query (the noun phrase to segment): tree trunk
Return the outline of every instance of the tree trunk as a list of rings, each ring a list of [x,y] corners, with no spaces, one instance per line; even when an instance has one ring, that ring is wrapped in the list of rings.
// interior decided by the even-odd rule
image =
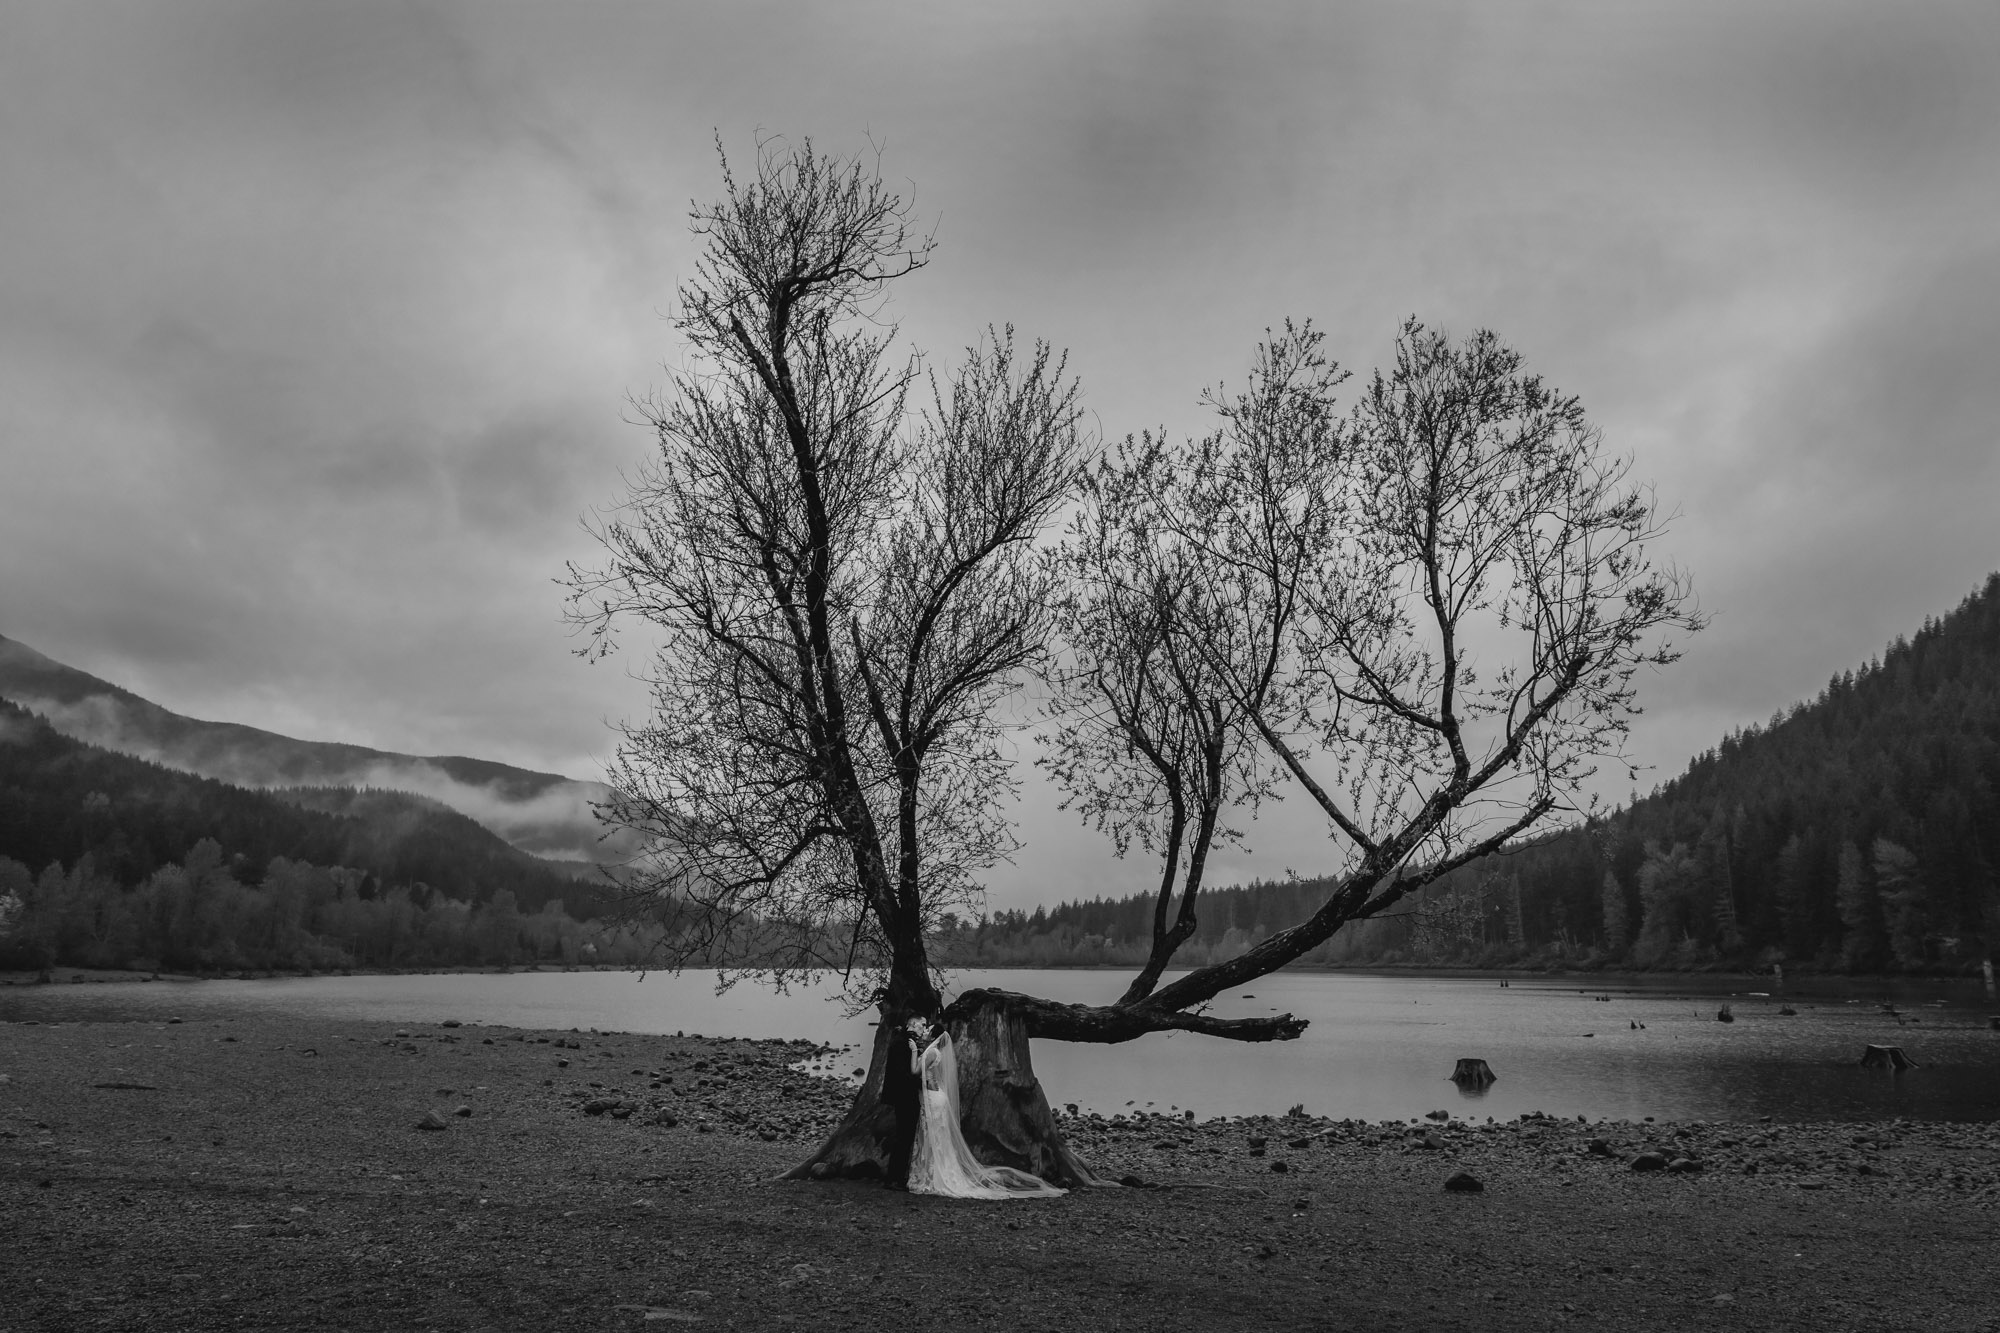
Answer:
[[[1103,1184],[1063,1143],[1051,1108],[1033,1072],[1027,1021],[998,1000],[983,997],[978,1003],[955,1005],[947,1017],[957,1057],[961,1104],[961,1130],[975,1158],[985,1165],[1015,1167],[1067,1188]],[[878,1023],[871,1063],[846,1117],[809,1159],[785,1174],[785,1179],[880,1179],[893,1185],[891,1167],[895,1152],[896,1115],[885,1094],[891,1052],[897,1052],[890,1022]]]
[[[867,1073],[844,1120],[808,1159],[785,1174],[784,1179],[889,1179],[897,1131],[897,1115],[884,1094],[891,1050],[901,1056],[905,1044],[892,1041],[892,1024],[886,1021],[877,1023],[874,1047]]]

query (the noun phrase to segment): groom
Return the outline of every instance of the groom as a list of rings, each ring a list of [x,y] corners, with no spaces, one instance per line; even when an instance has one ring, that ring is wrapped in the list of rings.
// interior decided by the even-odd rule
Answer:
[[[914,1069],[915,1041],[908,1025],[894,1022],[890,1026],[881,1100],[890,1108],[893,1118],[886,1182],[891,1189],[907,1189],[913,1149],[921,1114],[919,1077]],[[886,1005],[881,1012],[884,1024],[890,1022]]]

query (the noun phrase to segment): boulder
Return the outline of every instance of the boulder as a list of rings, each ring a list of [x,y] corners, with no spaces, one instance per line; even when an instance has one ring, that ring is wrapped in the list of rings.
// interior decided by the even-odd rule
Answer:
[[[1468,1172],[1460,1171],[1447,1178],[1443,1186],[1444,1190],[1451,1192],[1482,1192],[1484,1187],[1482,1182]]]
[[[1629,1165],[1629,1169],[1638,1172],[1662,1171],[1668,1167],[1668,1160],[1661,1154],[1654,1152],[1645,1152],[1634,1158]]]
[[[424,1117],[414,1125],[416,1129],[424,1131],[441,1131],[447,1129],[447,1122],[442,1118],[435,1109],[427,1111]]]
[[[1683,1157],[1675,1159],[1669,1162],[1666,1169],[1671,1174],[1690,1174],[1700,1172],[1703,1168],[1703,1164],[1697,1159]]]

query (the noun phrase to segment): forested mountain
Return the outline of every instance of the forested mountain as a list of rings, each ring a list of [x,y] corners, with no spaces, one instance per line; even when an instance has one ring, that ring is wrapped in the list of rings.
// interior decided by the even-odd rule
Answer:
[[[603,910],[600,890],[505,843],[482,826],[438,803],[398,792],[309,789],[253,791],[102,749],[63,735],[34,713],[0,699],[0,916],[0,953],[39,966],[54,961],[118,966],[140,959],[182,967],[405,965],[417,962],[521,962],[547,953],[523,942],[540,938],[558,957],[581,948],[581,922]]]
[[[182,716],[113,684],[50,659],[19,642],[0,636],[0,695],[41,714],[61,733],[99,746],[242,787],[267,788],[305,786],[392,789],[426,796],[476,820],[517,847],[535,854],[581,860],[616,859],[616,849],[605,846],[591,806],[610,790],[602,785],[463,756],[415,756],[338,743],[306,741],[234,723],[212,722]]]
[[[1802,965],[1828,971],[1975,971],[2000,944],[2000,574],[1948,615],[1895,642],[1880,659],[1834,677],[1818,698],[1726,738],[1674,780],[1607,818],[1486,859],[1441,880],[1393,918],[1346,929],[1306,961],[1671,967]],[[1055,963],[1135,960],[1142,956],[1150,899],[1068,903],[1046,913],[1011,913],[956,931],[957,956],[970,961]],[[1185,952],[1194,963],[1231,933],[1248,940],[1298,921],[1321,886],[1307,881],[1207,892],[1200,931]]]

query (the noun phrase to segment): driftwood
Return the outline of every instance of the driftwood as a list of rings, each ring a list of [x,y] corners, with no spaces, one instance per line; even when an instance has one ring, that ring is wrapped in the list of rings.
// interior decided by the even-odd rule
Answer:
[[[1865,1047],[1860,1063],[1863,1068],[1883,1068],[1899,1071],[1919,1068],[1917,1064],[1908,1058],[1899,1046],[1891,1046],[1870,1044]]]
[[[1485,1089],[1498,1079],[1483,1058],[1459,1058],[1450,1079],[1462,1089],[1471,1088]]]

